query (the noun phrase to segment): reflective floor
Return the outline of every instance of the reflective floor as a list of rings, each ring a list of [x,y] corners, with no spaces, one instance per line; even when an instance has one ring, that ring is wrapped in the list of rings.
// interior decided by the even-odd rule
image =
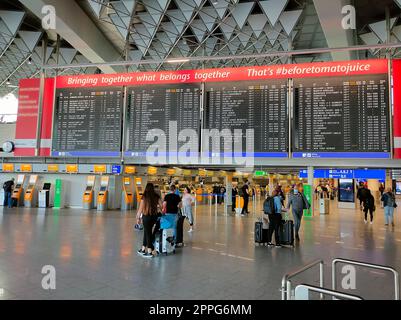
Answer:
[[[134,231],[135,213],[109,212],[105,213],[68,209],[58,211],[37,209],[0,209],[0,299],[281,299],[281,279],[284,274],[318,258],[324,259],[326,263],[326,287],[331,285],[330,263],[333,258],[339,257],[392,266],[401,271],[401,221],[398,210],[395,214],[395,227],[384,227],[383,209],[378,208],[373,225],[365,224],[360,210],[337,209],[337,204],[333,201],[329,215],[303,219],[300,244],[294,248],[279,248],[256,247],[253,241],[254,222],[260,211],[260,202],[256,203],[253,215],[242,217],[224,213],[224,206],[198,206],[196,212],[196,227],[194,233],[187,233],[189,225],[185,224],[185,246],[174,255],[147,260],[135,254],[142,240],[142,231]],[[357,289],[354,293],[362,294],[366,298],[382,298],[391,299],[394,292],[390,275],[372,270],[361,269],[356,280]],[[54,266],[56,271],[56,290],[45,291],[42,287],[42,268],[46,265]],[[300,278],[298,282],[318,283],[318,269],[313,269]]]

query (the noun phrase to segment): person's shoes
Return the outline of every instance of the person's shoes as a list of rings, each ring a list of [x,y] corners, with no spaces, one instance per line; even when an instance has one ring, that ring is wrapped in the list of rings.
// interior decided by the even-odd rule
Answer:
[[[193,229],[191,228],[187,231],[190,233],[194,232],[193,231]]]
[[[364,221],[365,225],[367,222],[366,218]]]
[[[386,223],[385,226],[388,226],[390,224]]]
[[[281,248],[282,247],[281,244],[276,244],[275,247],[277,248]]]
[[[149,259],[154,258],[154,255],[151,253],[145,253],[142,255],[144,258],[148,258]]]
[[[272,247],[273,245],[273,243],[269,243],[271,242],[267,243],[268,248],[269,247]]]
[[[299,235],[295,235],[295,239],[298,241],[300,241],[300,239]]]
[[[373,223],[373,221],[370,221],[371,226]]]
[[[246,216],[244,215],[246,214],[241,214],[242,217]]]
[[[140,255],[144,255],[146,252],[141,249],[140,249],[136,252]]]
[[[176,248],[180,248],[183,247],[183,243],[177,243],[176,246]]]

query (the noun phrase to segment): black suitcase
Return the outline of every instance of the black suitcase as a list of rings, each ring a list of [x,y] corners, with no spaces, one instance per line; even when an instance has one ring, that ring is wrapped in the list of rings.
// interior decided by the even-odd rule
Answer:
[[[262,244],[267,243],[268,231],[268,229],[263,229],[263,224],[261,221],[257,221],[256,223],[255,221],[255,233],[254,231],[255,239],[255,243],[258,244]]]
[[[183,242],[183,232],[185,217],[181,215],[180,215],[177,220],[176,238],[176,243],[178,244],[182,244]]]
[[[294,224],[292,220],[283,220],[280,226],[280,241],[281,245],[292,246],[294,246]]]

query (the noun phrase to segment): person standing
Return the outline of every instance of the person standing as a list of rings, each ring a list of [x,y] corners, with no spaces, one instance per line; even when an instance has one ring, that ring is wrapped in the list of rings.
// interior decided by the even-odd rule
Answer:
[[[190,228],[188,232],[193,232],[194,219],[193,214],[193,206],[195,202],[195,198],[194,197],[191,193],[191,191],[189,187],[185,187],[187,188],[184,188],[184,193],[182,199],[182,210],[183,216],[187,218],[189,222],[190,226]]]
[[[367,215],[369,211],[370,217],[370,224],[373,224],[373,216],[375,209],[375,200],[369,189],[365,188],[366,195],[364,198],[364,213],[365,217],[364,219],[365,225],[368,221],[367,220]]]
[[[248,207],[250,193],[249,190],[249,182],[247,181],[242,187],[242,193],[243,199],[244,201],[242,210],[241,215],[244,216],[247,214],[249,214]]]
[[[7,181],[3,184],[4,194],[4,201],[3,206],[6,207],[11,208],[12,206],[12,193],[15,179],[13,177],[12,179]]]
[[[157,221],[158,217],[158,213],[162,205],[161,199],[159,195],[155,192],[153,183],[148,183],[143,194],[137,214],[137,224],[140,224],[142,219],[144,231],[142,248],[137,252],[146,258],[153,258],[154,256],[153,252],[155,247],[153,246],[154,240],[153,228]]]
[[[388,226],[390,222],[393,227],[394,225],[394,210],[397,206],[395,196],[391,188],[387,188],[386,192],[382,194],[381,201],[383,202],[385,218],[385,226]]]
[[[287,206],[287,210],[289,210],[291,206],[292,208],[292,212],[294,220],[295,236],[296,240],[298,241],[300,240],[299,236],[299,232],[301,225],[303,214],[303,210],[311,208],[310,207],[310,205],[305,196],[303,192],[303,184],[299,182],[294,189],[294,190],[293,194],[290,194]]]
[[[232,189],[232,212],[235,212],[236,204],[236,198],[238,194],[238,190],[237,186],[233,186]]]
[[[367,188],[366,187],[364,183],[360,183],[359,187],[357,191],[357,199],[359,199],[360,203],[360,209],[362,212],[363,208],[363,205],[366,199],[366,198],[370,192],[371,191]]]
[[[180,223],[179,218],[179,213],[181,209],[182,205],[181,198],[180,196],[176,194],[176,187],[173,183],[170,187],[169,193],[165,196],[163,204],[163,212],[167,215],[175,215],[174,236],[176,241],[176,245],[178,246],[182,245],[182,238],[183,232],[182,227],[183,229],[183,224]]]
[[[277,190],[274,190],[272,195],[274,203],[274,212],[268,215],[269,219],[268,240],[268,246],[273,246],[272,241],[273,232],[275,235],[275,246],[277,247],[281,247],[279,234],[280,226],[282,218],[281,214],[282,212],[282,205],[281,196],[279,195],[278,194]]]

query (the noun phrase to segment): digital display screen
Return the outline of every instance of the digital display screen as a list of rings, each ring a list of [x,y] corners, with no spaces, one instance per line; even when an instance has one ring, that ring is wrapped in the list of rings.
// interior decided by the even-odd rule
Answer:
[[[75,88],[73,89],[58,89],[56,93],[56,99],[54,125],[53,135],[52,156],[120,156],[122,129],[123,92],[121,88]]]
[[[353,179],[339,179],[339,201],[342,202],[348,202],[352,203],[355,202],[355,198],[354,181]]]
[[[389,99],[389,92],[387,74],[379,75],[344,77],[301,79],[294,79],[294,98],[293,145],[294,157],[312,158],[316,157],[339,158],[390,158],[391,151],[390,144]]]

